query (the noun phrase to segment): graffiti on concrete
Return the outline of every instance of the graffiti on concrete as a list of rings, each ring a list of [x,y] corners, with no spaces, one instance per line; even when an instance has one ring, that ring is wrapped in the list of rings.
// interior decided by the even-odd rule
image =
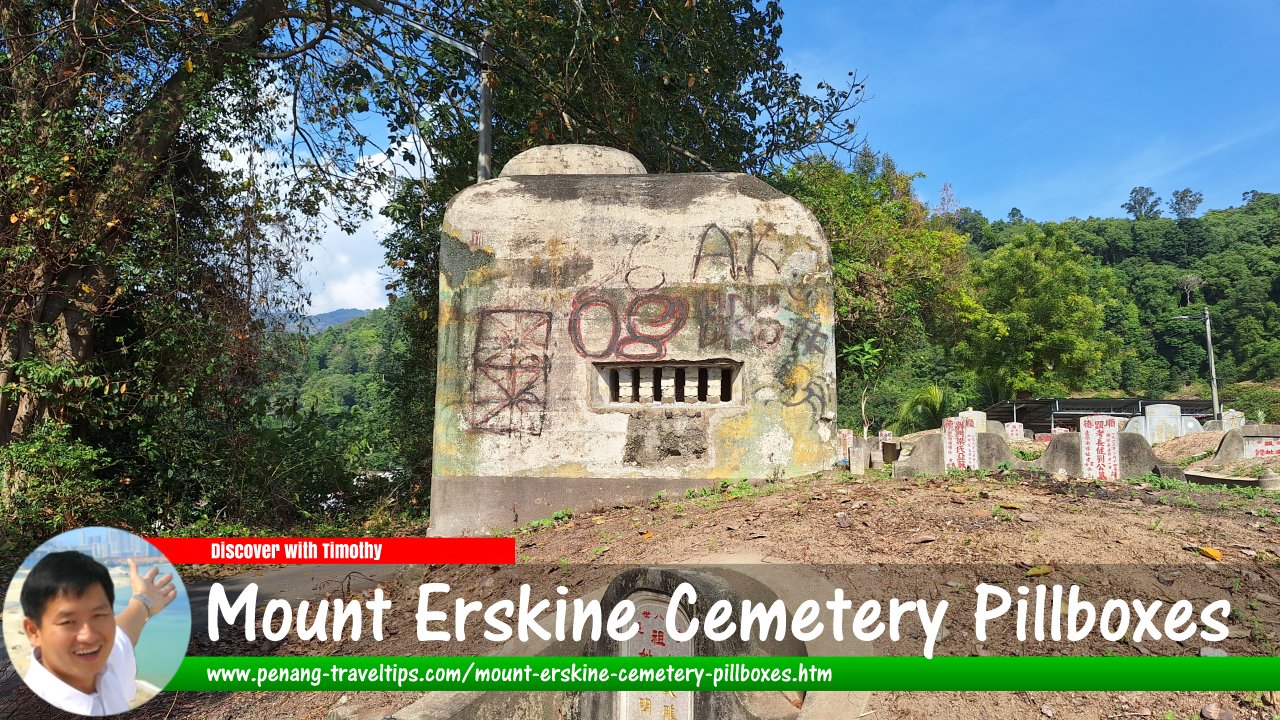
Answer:
[[[551,312],[531,310],[490,308],[479,311],[476,341],[474,351],[471,396],[468,418],[472,428],[483,432],[540,435],[545,421],[547,402],[547,387],[551,364],[548,350],[552,321]]]
[[[802,317],[797,324],[791,345],[791,351],[796,355],[805,355],[817,353],[825,353],[829,344],[829,337],[823,330],[822,324],[814,318]]]
[[[715,224],[709,225],[702,230],[694,257],[691,279],[698,279],[701,271],[716,268],[724,269],[732,280],[754,278],[757,270],[765,268],[766,261],[776,275],[781,272],[781,267],[775,258],[767,252],[766,243],[776,244],[776,231],[772,225],[758,222],[741,232],[729,232]]]
[[[826,415],[833,399],[830,392],[833,382],[825,373],[808,363],[798,363],[789,361],[781,366],[776,377],[776,382],[757,386],[752,396],[755,401],[765,404],[776,401],[787,407],[807,406],[812,412],[812,422],[815,426],[819,419]]]
[[[753,347],[763,350],[777,346],[782,340],[784,330],[782,324],[774,317],[781,311],[776,291],[757,294],[715,290],[701,294],[696,300],[699,350],[713,349],[727,351]]]
[[[668,341],[677,334],[687,321],[689,310],[688,301],[680,297],[661,293],[649,292],[635,295],[620,314],[613,299],[597,291],[588,290],[578,294],[573,301],[568,324],[569,337],[577,353],[584,358],[599,359],[614,357],[627,360],[658,360],[666,357]],[[583,331],[588,327],[598,330],[589,334]]]

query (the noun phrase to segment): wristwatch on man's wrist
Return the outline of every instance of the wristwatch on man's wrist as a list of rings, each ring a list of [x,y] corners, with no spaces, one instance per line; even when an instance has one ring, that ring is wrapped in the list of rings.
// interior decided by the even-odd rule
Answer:
[[[136,593],[132,595],[132,599],[135,599],[141,602],[146,609],[148,619],[153,615],[153,606],[151,601],[143,593]]]

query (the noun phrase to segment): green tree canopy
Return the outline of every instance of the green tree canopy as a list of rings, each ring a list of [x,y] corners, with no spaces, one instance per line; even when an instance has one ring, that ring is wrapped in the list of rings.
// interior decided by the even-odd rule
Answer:
[[[981,303],[990,314],[989,321],[976,326],[957,348],[973,367],[997,375],[1013,389],[1041,396],[1052,396],[1087,387],[1108,387],[1118,381],[1123,353],[1123,340],[1114,333],[1108,321],[1122,301],[1122,290],[1113,272],[1106,270],[1074,244],[1056,224],[1023,223],[1009,240],[985,257],[975,268],[975,282]]]
[[[1160,217],[1161,212],[1159,208],[1162,199],[1156,195],[1150,187],[1136,187],[1131,190],[1129,201],[1120,206],[1136,220]]]

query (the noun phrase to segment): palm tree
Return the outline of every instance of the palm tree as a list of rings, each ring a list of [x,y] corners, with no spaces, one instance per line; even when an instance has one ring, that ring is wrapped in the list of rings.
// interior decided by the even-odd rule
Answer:
[[[949,408],[960,404],[962,400],[953,391],[943,388],[936,383],[921,388],[905,398],[899,407],[893,426],[895,433],[900,435],[921,430],[941,427],[943,419],[949,415]]]

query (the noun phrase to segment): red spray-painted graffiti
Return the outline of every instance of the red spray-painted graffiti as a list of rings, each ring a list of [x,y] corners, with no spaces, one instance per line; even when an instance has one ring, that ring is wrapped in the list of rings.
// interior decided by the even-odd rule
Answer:
[[[684,325],[688,317],[688,302],[682,298],[659,293],[640,294],[631,300],[623,313],[619,313],[612,298],[589,290],[574,298],[568,325],[568,331],[571,342],[580,356],[592,359],[615,357],[630,360],[656,360],[665,357],[667,350],[666,344]],[[604,327],[605,331],[584,335],[584,326],[592,328]]]
[[[540,435],[545,420],[550,361],[548,350],[552,320],[551,312],[513,309],[486,309],[479,312],[475,349],[473,353],[472,402],[468,410],[468,418],[473,429],[492,433]]]

